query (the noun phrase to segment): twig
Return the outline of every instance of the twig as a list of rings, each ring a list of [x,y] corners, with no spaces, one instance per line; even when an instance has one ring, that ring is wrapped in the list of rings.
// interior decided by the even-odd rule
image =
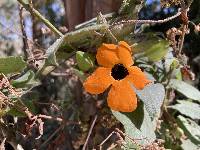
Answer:
[[[67,120],[68,121],[61,119],[63,118],[49,116],[45,115],[41,115],[41,114],[37,116],[40,118],[51,120],[54,120],[59,122],[63,122],[65,125],[74,124],[79,124],[79,122]]]
[[[188,25],[183,25],[182,33],[180,42],[179,47],[178,56],[180,56],[182,51],[185,37],[187,31],[186,31],[188,27]]]
[[[23,37],[22,40],[23,38],[24,49],[24,53],[26,57],[27,58],[28,58],[28,54],[26,53],[28,53],[27,50],[29,47],[27,41],[27,37],[25,29],[24,30],[25,27],[23,19],[23,8],[20,4],[19,7],[19,11],[20,21],[20,25]]]
[[[108,34],[111,38],[113,41],[113,42],[118,43],[118,41],[116,37],[114,35],[109,28],[107,29],[106,30]],[[105,17],[100,13],[99,14],[99,18],[100,18],[102,23],[107,25],[108,24]]]
[[[54,27],[54,25],[53,25],[44,17],[39,13],[41,12],[39,12],[31,6],[29,6],[31,5],[26,3],[22,0],[17,0],[22,6],[23,4],[23,7],[39,19],[48,27],[58,36],[62,37],[63,35],[59,30]]]
[[[93,129],[97,119],[98,115],[96,114],[93,121],[88,133],[86,140],[82,149],[82,150],[86,150],[86,147],[88,142]]]
[[[124,21],[124,20],[113,24],[112,26],[111,24],[111,28],[113,26],[122,24],[127,25],[139,23],[144,24],[149,24],[147,23],[151,24],[156,23],[161,23],[159,24],[164,23],[170,21],[176,18],[181,15],[181,14],[180,10],[179,12],[176,12],[178,13],[170,17],[160,20],[130,20]]]
[[[49,119],[50,120],[54,120],[59,122],[63,122],[63,119],[58,117],[54,117],[45,115],[41,115],[41,114],[37,116],[40,118]],[[74,123],[74,122],[73,121],[73,123]]]
[[[22,33],[23,37],[22,40],[23,38],[24,49],[23,47],[24,51],[24,54],[26,59],[31,58],[33,58],[33,54],[29,47],[27,40],[28,42],[28,40],[25,29],[25,26],[23,18],[23,7],[19,5],[19,9],[20,23]]]
[[[64,125],[63,124],[53,132],[46,141],[43,142],[39,148],[40,149],[48,143],[58,132],[64,128]]]
[[[100,148],[100,150],[102,149],[102,145],[116,132],[114,131],[112,132],[101,142],[99,146]]]
[[[5,150],[5,144],[6,138],[4,138],[1,143],[0,146],[0,150]]]

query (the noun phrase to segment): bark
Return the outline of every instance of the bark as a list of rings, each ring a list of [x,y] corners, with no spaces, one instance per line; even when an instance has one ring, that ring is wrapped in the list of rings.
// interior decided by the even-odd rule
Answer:
[[[65,14],[66,12],[65,19],[65,24],[69,31],[73,30],[76,25],[88,20],[92,18],[97,16],[99,12],[103,13],[104,14],[112,12],[117,11],[120,6],[121,2],[121,0],[63,0],[65,8]]]

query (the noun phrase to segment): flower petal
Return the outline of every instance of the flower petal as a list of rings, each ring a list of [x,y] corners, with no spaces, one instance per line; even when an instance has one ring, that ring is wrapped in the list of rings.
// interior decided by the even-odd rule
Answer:
[[[114,110],[124,112],[131,112],[135,110],[137,106],[137,98],[135,93],[131,87],[131,86],[128,80],[124,79],[126,80],[122,80],[114,82],[109,92],[107,100],[108,104],[109,107]]]
[[[110,68],[119,61],[117,54],[117,46],[113,44],[102,44],[102,46],[98,48],[96,57],[97,59],[98,64],[103,66],[104,67],[110,67]]]
[[[83,85],[86,91],[92,94],[98,94],[102,93],[112,84],[114,80],[111,75],[111,69],[109,68],[100,67],[98,68],[94,71],[92,75],[87,78]]]
[[[136,88],[141,90],[142,89],[149,83],[151,83],[151,81],[147,79],[147,78],[144,72],[141,71],[141,69],[135,66],[132,66],[128,68],[129,74],[127,77],[128,80],[133,83],[133,84]]]
[[[125,42],[124,41],[120,41],[118,44],[118,55],[120,63],[121,63],[127,67],[131,66],[132,64],[133,66],[134,61],[133,63],[133,59],[131,55],[131,49],[129,45]]]

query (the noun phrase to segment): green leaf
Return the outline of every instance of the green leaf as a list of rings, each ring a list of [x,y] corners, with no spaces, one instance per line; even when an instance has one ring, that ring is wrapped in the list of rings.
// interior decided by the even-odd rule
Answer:
[[[181,148],[184,150],[198,150],[200,146],[200,145],[197,145],[193,143],[188,139],[186,140],[181,140],[182,144],[181,143]]]
[[[86,52],[78,51],[76,53],[76,60],[79,68],[83,71],[87,71],[92,68],[94,67],[94,60],[95,60],[93,56],[90,54]]]
[[[73,72],[78,76],[81,81],[85,81],[86,77],[84,73],[84,72],[81,71],[75,68],[73,68]]]
[[[165,40],[161,40],[157,41],[157,43],[146,49],[144,53],[144,56],[148,57],[149,60],[155,62],[161,60],[167,53],[169,49],[169,43]]]
[[[185,133],[192,142],[196,144],[200,144],[200,126],[192,120],[184,117],[180,115],[177,118],[177,122],[182,129],[183,129]]]
[[[95,38],[96,34],[94,31],[98,31],[103,34],[108,27],[108,25],[102,24],[99,25],[96,25],[88,27],[83,28],[66,34],[62,37],[61,38],[56,40],[47,50],[45,54],[45,55],[47,58],[37,73],[37,75],[41,75],[39,74],[45,75],[49,74],[52,70],[54,70],[58,63],[57,57],[62,58],[61,55],[64,56],[63,53],[68,52],[69,52],[69,48],[72,49],[71,46],[76,45],[76,47],[86,46],[86,42],[87,44],[87,46],[92,46],[91,44],[92,42],[90,41],[94,41],[94,36]],[[76,51],[73,48],[73,53],[71,50],[69,56],[68,54],[64,54],[68,57]],[[96,46],[96,43],[95,44]]]
[[[28,71],[23,75],[17,79],[16,80],[12,80],[11,83],[13,86],[17,88],[21,88],[25,86],[29,81],[33,80],[35,75],[34,72],[29,70],[30,71]]]
[[[138,90],[134,89],[135,92],[136,90],[136,93],[142,101],[143,101],[146,108],[146,109],[151,117],[154,117],[158,115],[160,111],[160,108],[163,103],[163,102],[165,95],[165,90],[163,85],[158,83],[159,84],[150,84],[146,86],[143,90]]]
[[[15,108],[11,108],[7,113],[7,114],[12,116],[15,117],[26,117],[25,113],[23,113],[19,111]]]
[[[180,113],[193,119],[200,119],[200,105],[193,102],[188,101],[184,100],[178,100],[178,104],[172,106],[168,106],[168,107],[176,110],[180,112]]]
[[[142,139],[137,141],[139,142],[137,143],[144,144],[148,144],[156,139],[156,136],[155,136],[153,124],[149,115],[144,106],[142,102],[141,101],[138,105],[137,109],[133,112],[129,113],[123,113],[115,111],[112,110],[113,115],[123,124],[125,131],[125,133],[134,139]],[[128,140],[127,138],[126,140]]]
[[[22,71],[26,66],[27,65],[26,63],[21,56],[16,56],[18,57],[12,56],[8,56],[10,57],[0,58],[0,73],[8,74],[11,73],[18,73]]]
[[[186,82],[174,79],[171,79],[169,85],[169,87],[174,89],[176,90],[187,97],[188,98],[195,100],[199,102],[200,102],[200,91],[194,87],[187,83]]]
[[[147,33],[149,34],[143,34],[138,37],[133,37],[133,40],[130,40],[134,43],[133,48],[134,53],[137,53],[136,57],[137,56],[139,58],[143,57],[147,57],[150,61],[154,61],[155,62],[161,60],[168,53],[169,49],[169,45],[168,41],[165,40],[161,38],[157,35],[152,33]]]

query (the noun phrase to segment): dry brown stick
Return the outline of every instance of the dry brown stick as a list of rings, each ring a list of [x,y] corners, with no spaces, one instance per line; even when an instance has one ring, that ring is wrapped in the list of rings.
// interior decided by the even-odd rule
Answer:
[[[5,150],[5,146],[6,138],[4,138],[1,143],[0,146],[0,150]]]
[[[82,149],[82,150],[86,150],[86,147],[88,142],[93,129],[97,119],[98,115],[96,114],[94,118],[91,126],[88,133],[86,140]]]
[[[64,128],[64,127],[63,123],[61,126],[60,124],[60,127],[55,130],[49,137],[46,141],[44,141],[38,149],[40,149],[48,143],[58,132]]]
[[[59,122],[63,122],[63,119],[58,117],[54,117],[40,114],[37,116],[40,118],[42,118],[50,120],[54,120]],[[74,123],[76,122],[71,122]]]
[[[45,17],[40,14],[40,12],[39,12],[35,9],[29,4],[26,3],[22,0],[17,0],[22,6],[23,4],[23,7],[31,13],[32,13],[32,15],[36,16],[38,18],[50,29],[58,36],[61,37],[64,35],[57,29],[56,28],[56,27],[51,24]]]
[[[114,25],[110,25],[113,26],[122,24],[126,25],[139,23],[143,24],[147,24],[150,23],[148,24],[157,23],[164,23],[172,20],[176,18],[181,15],[181,12],[180,11],[178,12],[174,15],[170,17],[160,20],[131,20],[123,21],[125,20],[112,24]]]
[[[114,35],[109,28],[107,29],[106,30],[108,34],[111,38],[113,41],[113,42],[118,43],[118,41],[116,37]],[[101,14],[103,13],[99,13],[99,16],[103,24],[108,24],[105,17]]]
[[[100,150],[102,150],[102,145],[116,132],[114,131],[112,132],[99,144]]]
[[[25,29],[25,26],[23,18],[23,8],[19,3],[19,11],[20,23],[21,31],[23,36],[22,40],[23,38],[23,48],[25,57],[28,58],[29,57],[28,54],[29,56],[28,52],[29,46],[27,40],[28,42],[27,37]]]

